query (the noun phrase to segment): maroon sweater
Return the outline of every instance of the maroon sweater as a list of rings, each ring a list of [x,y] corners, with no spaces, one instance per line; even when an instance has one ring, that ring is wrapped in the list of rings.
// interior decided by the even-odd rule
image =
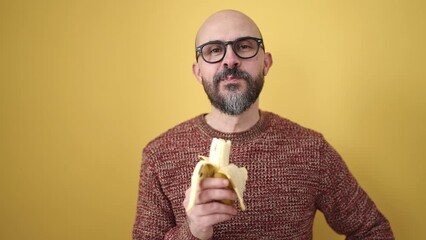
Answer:
[[[200,155],[208,156],[210,145],[213,137],[232,140],[230,162],[248,170],[248,178],[244,195],[247,210],[239,212],[233,219],[214,226],[214,239],[312,239],[312,228],[316,209],[323,212],[329,225],[338,233],[346,235],[348,239],[394,239],[388,222],[365,192],[360,187],[338,154],[324,139],[322,135],[269,112],[261,112],[261,117],[256,125],[247,131],[236,133],[222,133],[211,128],[206,122],[202,114],[171,129],[149,143],[143,151],[136,219],[133,231],[133,239],[195,239],[191,234],[187,225],[185,210],[182,204],[186,191],[190,186],[191,175]]]

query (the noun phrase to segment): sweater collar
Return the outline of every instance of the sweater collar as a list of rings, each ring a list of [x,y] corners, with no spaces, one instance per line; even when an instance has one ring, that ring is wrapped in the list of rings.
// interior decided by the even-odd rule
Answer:
[[[234,142],[243,141],[249,140],[265,131],[270,124],[271,120],[271,113],[259,110],[260,117],[257,123],[252,127],[246,131],[230,133],[225,133],[214,129],[209,125],[207,123],[205,119],[206,114],[202,114],[198,116],[195,120],[196,124],[203,133],[204,134],[211,138],[217,138],[228,139]]]

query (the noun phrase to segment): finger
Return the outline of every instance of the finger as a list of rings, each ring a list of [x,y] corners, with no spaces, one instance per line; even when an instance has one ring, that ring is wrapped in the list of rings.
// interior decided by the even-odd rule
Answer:
[[[216,188],[226,188],[229,184],[229,180],[221,178],[204,178],[200,183],[200,187],[201,189]]]
[[[237,199],[237,197],[234,191],[227,189],[219,188],[221,189],[209,189],[203,190],[198,193],[197,201],[197,204],[208,203],[208,202],[225,200],[229,200],[233,201]]]
[[[197,218],[196,223],[197,224],[199,228],[204,229],[212,226],[219,223],[232,219],[235,215],[225,214],[211,214],[213,215],[208,215],[199,217]]]
[[[191,191],[191,187],[189,188],[185,191],[185,198],[188,198],[190,194]]]
[[[186,208],[188,204],[189,200],[189,199],[191,188],[188,188],[185,192],[185,197],[183,202],[182,203],[183,207]]]
[[[231,206],[218,202],[209,202],[211,203],[199,204],[201,205],[196,205],[191,213],[190,212],[191,217],[198,218],[203,216],[207,216],[211,215],[220,214],[232,215],[233,216],[237,214],[238,213],[235,207]]]

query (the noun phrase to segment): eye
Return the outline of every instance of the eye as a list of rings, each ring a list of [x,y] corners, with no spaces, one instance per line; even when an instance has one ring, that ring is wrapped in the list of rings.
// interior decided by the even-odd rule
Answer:
[[[253,46],[247,45],[240,45],[240,49],[251,49],[252,47]]]
[[[219,44],[213,43],[204,46],[202,51],[204,56],[212,56],[219,55],[223,53],[223,46]]]
[[[252,40],[242,40],[237,43],[237,50],[240,51],[250,51],[256,48],[256,42]]]
[[[211,54],[215,53],[219,53],[223,50],[222,49],[221,47],[214,47],[216,48],[212,48],[210,51]]]

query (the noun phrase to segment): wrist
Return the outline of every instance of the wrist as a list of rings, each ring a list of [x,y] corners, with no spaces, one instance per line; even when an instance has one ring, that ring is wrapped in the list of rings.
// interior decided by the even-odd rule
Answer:
[[[195,227],[193,223],[187,216],[186,221],[187,228],[189,232],[189,234],[194,238],[192,239],[203,240],[211,240],[213,235],[213,227],[209,227],[208,229],[201,229],[196,226]]]

